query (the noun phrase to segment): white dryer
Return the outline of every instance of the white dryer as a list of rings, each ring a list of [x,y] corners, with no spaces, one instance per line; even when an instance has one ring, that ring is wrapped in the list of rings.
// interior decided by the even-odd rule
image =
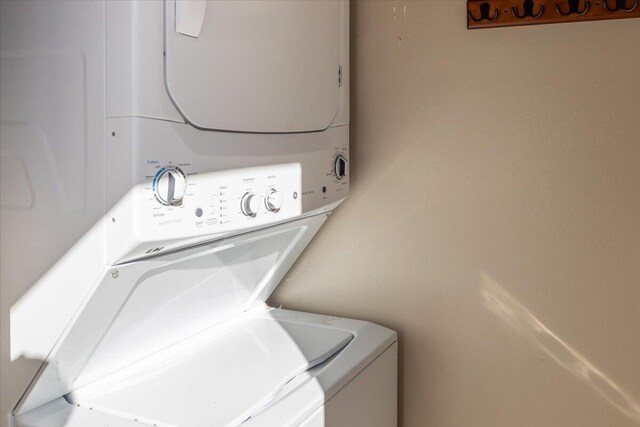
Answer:
[[[371,323],[269,308],[267,298],[333,210],[349,192],[348,1],[226,1],[168,0],[119,2],[2,2],[1,86],[2,226],[3,286],[22,286],[21,295],[10,307],[11,360],[31,359],[43,362],[8,415],[14,427],[157,426],[395,426],[397,345],[395,332]],[[47,246],[21,240],[20,229],[38,230],[47,238]],[[44,267],[47,271],[33,284],[29,273]],[[4,397],[18,385],[2,383]],[[69,235],[78,240],[69,248]],[[52,253],[60,254],[47,266]]]

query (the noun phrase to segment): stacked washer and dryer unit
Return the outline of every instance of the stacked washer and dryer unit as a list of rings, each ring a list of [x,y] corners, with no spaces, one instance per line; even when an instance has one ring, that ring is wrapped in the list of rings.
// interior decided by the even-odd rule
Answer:
[[[70,216],[89,211],[90,200],[104,200],[104,208],[92,227],[11,307],[11,358],[37,359],[43,362],[9,417],[14,427],[159,426],[394,426],[396,422],[396,333],[372,323],[270,308],[265,301],[335,207],[346,198],[349,190],[349,13],[347,1],[224,2],[167,0],[152,2],[20,2],[5,6],[3,58],[3,97],[9,97],[3,108],[3,159],[17,157],[24,171],[5,178],[13,187],[26,185],[16,177],[26,174],[32,203],[22,210],[14,209],[15,198],[3,201],[3,211],[15,227],[61,227],[31,213],[45,207],[73,234],[74,223],[62,223],[69,196],[40,201],[45,182],[83,177],[94,185],[84,187],[84,204]],[[25,140],[36,127],[54,153],[52,169],[37,167],[38,150],[24,150]],[[87,167],[57,167],[56,159],[83,152]],[[74,119],[85,124],[85,131],[73,135]],[[57,134],[51,121],[70,119]],[[70,165],[84,162],[83,157],[71,159]]]

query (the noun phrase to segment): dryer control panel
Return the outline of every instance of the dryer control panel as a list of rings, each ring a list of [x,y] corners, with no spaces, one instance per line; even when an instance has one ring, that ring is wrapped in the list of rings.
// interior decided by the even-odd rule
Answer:
[[[110,263],[117,263],[135,259],[242,231],[282,222],[302,214],[302,173],[300,163],[282,164],[203,173],[190,170],[188,165],[167,164],[155,167],[155,174],[149,175],[146,183],[135,187],[131,193],[114,211],[109,235],[110,241]]]

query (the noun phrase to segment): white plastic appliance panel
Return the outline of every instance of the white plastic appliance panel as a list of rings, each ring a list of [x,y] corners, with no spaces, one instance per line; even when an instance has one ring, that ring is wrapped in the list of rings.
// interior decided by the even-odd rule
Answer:
[[[203,132],[188,125],[156,120],[132,118],[108,119],[107,172],[109,184],[107,199],[117,204],[107,215],[107,261],[113,265],[147,256],[150,249],[155,254],[205,241],[223,237],[240,229],[246,231],[286,220],[299,201],[301,210],[297,215],[331,210],[349,194],[349,176],[339,179],[335,176],[333,168],[337,154],[348,158],[348,126],[331,128],[326,131],[300,134],[272,134],[264,135],[241,133]],[[228,199],[227,214],[233,209],[235,221],[196,225],[201,220],[209,216],[213,191],[219,183],[218,174],[236,167],[252,166],[276,176],[272,180],[283,181],[281,194],[288,196],[282,209],[276,214],[263,209],[254,219],[241,214],[239,196],[243,187],[236,192],[235,199]],[[153,179],[159,169],[172,164],[182,169],[189,184],[182,206],[164,206],[156,201],[153,194]],[[143,234],[138,232],[141,224],[145,227],[155,223],[148,208],[154,208],[155,212],[180,221],[162,226]],[[280,177],[278,165],[293,163],[299,163],[301,168],[301,187],[296,190],[290,170]],[[203,217],[199,218],[194,214],[198,208],[203,209]],[[263,197],[267,187],[255,191]],[[293,194],[297,191],[299,197],[293,200]]]
[[[176,1],[165,0],[165,79],[169,94],[177,108],[188,122],[199,128],[248,132],[298,132],[324,130],[331,125],[340,105],[340,87],[339,74],[341,54],[341,31],[344,17],[341,10],[343,4],[339,1],[207,1],[200,31],[181,34],[176,28],[176,22],[179,27],[184,15],[176,17]]]
[[[159,355],[141,366],[132,366],[104,380],[79,389],[67,396],[71,403],[98,411],[163,427],[236,426],[267,405],[284,385],[299,374],[331,357],[352,339],[352,334],[342,330],[279,322],[265,316],[250,319],[212,339],[177,354]]]
[[[205,173],[201,173],[188,162],[164,165],[154,160],[147,161],[145,182],[134,186],[112,210],[109,215],[111,221],[107,223],[109,262],[122,263],[124,255],[128,259],[140,258],[185,245],[185,243],[198,237],[205,239],[282,222],[298,216],[302,213],[301,205],[302,191],[300,164],[273,165]],[[180,181],[185,194],[176,206],[164,204],[162,199],[168,170]],[[276,197],[281,203],[278,209],[269,210],[266,205],[269,197]],[[247,205],[252,205],[256,212],[252,214],[246,211]],[[178,185],[174,182],[174,193]]]
[[[189,165],[180,165],[185,176],[186,190],[183,201],[177,206],[166,206],[158,202],[156,193],[159,189],[158,177],[162,170],[161,165],[156,165],[156,174],[152,177],[148,176],[146,185],[136,187],[133,216],[136,222],[134,228],[140,241],[154,241],[188,237],[201,234],[214,234],[251,227],[261,226],[290,219],[301,214],[301,166],[297,164],[273,165],[206,173],[191,173]],[[278,194],[282,202],[278,210],[271,211],[265,206],[266,200],[273,193]],[[255,204],[255,215],[243,211],[243,201],[248,202],[249,196]]]
[[[314,334],[303,332],[310,326],[349,333],[353,338],[343,350],[323,364],[297,376],[295,380],[287,384],[288,392],[284,389],[273,401],[242,424],[248,427],[298,426],[305,421],[318,421],[318,414],[324,421],[325,409],[323,405],[342,401],[341,408],[348,408],[350,399],[349,392],[357,384],[358,401],[366,405],[355,408],[357,413],[330,411],[335,415],[340,414],[353,425],[359,425],[352,417],[364,416],[363,420],[367,420],[365,411],[381,414],[380,421],[394,420],[388,425],[395,426],[396,385],[397,365],[395,361],[397,350],[395,333],[383,327],[366,322],[307,313],[276,309],[259,313],[248,313],[231,327],[223,330],[228,331],[248,320],[260,318],[270,321],[277,320],[280,325],[299,325],[302,332],[297,333],[290,330],[286,333],[296,342],[296,347],[303,351],[306,360],[314,360],[313,354],[323,353],[316,350],[309,350],[308,345],[314,346]],[[131,421],[81,406],[71,405],[61,398],[51,403],[33,410],[17,417],[17,427],[47,427],[58,426],[73,427],[102,426],[107,424],[114,427],[129,427]],[[169,354],[190,354],[195,346],[205,344],[221,334],[214,331],[198,334],[209,336],[202,339],[194,337],[190,340],[196,344],[182,343],[165,352]],[[384,380],[362,385],[358,379],[362,376],[368,377],[371,369],[376,372],[384,371]],[[383,394],[386,400],[374,410],[366,404],[371,399],[378,399]],[[112,382],[105,379],[102,383],[105,387],[118,383],[117,374]],[[144,362],[137,367],[130,367],[137,372],[142,370]],[[128,371],[124,370],[119,374],[120,378],[127,376]],[[292,389],[288,386],[296,382]],[[332,417],[332,422],[340,422]]]
[[[88,281],[70,289],[71,295],[66,295],[65,288],[58,288],[59,294],[52,296],[48,290],[51,284],[64,283],[66,278],[53,274],[23,301],[12,315],[12,332],[22,338],[20,354],[47,354],[42,370],[23,398],[17,410],[22,413],[109,374],[248,310],[261,306],[326,219],[326,215],[318,215],[208,244],[101,271],[95,282]],[[47,313],[59,314],[64,305],[59,302],[76,296],[88,294],[80,307],[67,307],[74,314],[64,331],[51,327]],[[82,263],[83,257],[91,259],[95,256],[87,246],[68,261],[73,264]],[[43,340],[41,330],[55,335],[57,341],[53,349],[42,347],[53,340]]]
[[[313,374],[312,380],[303,383],[294,391],[283,396],[259,414],[246,422],[246,427],[269,427],[277,425],[298,426],[314,412],[338,393],[362,372],[366,372],[368,368],[381,353],[397,352],[397,336],[395,332],[383,327],[367,322],[322,315],[278,309],[273,309],[268,313],[271,317],[280,321],[287,321],[305,324],[320,324],[325,327],[346,330],[355,337],[344,350],[333,360]],[[377,384],[371,391],[374,395],[381,389],[388,392],[386,408],[395,407],[395,385],[397,364],[393,364],[387,377],[393,380],[394,384],[386,383]],[[370,395],[368,391],[361,396],[365,401]]]
[[[332,397],[320,408],[299,425],[299,427],[396,427],[397,423],[397,346],[395,342],[379,356],[342,389]],[[262,427],[269,427],[269,424],[263,424]]]
[[[185,121],[172,102],[165,88],[164,61],[164,1],[131,0],[126,2],[118,2],[110,1],[105,3],[106,20],[106,56],[108,60],[106,64],[106,105],[108,117],[143,117],[180,122]],[[349,125],[349,0],[340,0],[340,64],[342,68],[342,81],[338,111],[332,121],[331,126]],[[182,0],[178,3],[207,3],[202,0]],[[234,101],[227,99],[225,103]],[[192,36],[182,36],[188,39]]]
[[[143,117],[176,122],[185,122],[171,101],[166,90],[164,80],[163,1],[130,0],[128,1],[104,1],[105,21],[105,56],[107,60],[105,66],[106,88],[105,95],[106,116],[110,118],[121,117]]]

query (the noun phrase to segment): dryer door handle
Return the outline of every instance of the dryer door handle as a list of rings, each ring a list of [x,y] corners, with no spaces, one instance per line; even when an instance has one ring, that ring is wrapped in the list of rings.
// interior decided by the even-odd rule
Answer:
[[[204,20],[207,4],[207,0],[175,0],[175,29],[178,33],[195,38],[199,37]]]

